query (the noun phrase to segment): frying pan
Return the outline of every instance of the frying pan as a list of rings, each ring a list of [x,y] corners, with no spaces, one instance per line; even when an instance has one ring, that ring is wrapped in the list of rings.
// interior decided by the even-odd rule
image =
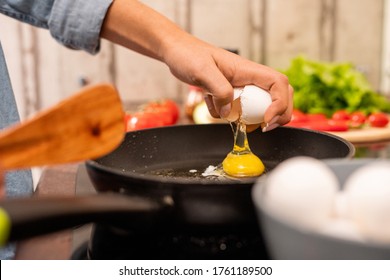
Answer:
[[[171,227],[181,228],[223,230],[229,229],[242,230],[248,227],[257,226],[251,199],[251,190],[256,178],[240,179],[231,179],[223,177],[207,177],[201,175],[209,165],[216,166],[221,163],[233,146],[233,134],[230,126],[223,124],[191,125],[144,130],[127,134],[124,142],[114,151],[106,156],[86,163],[87,171],[97,191],[112,191],[124,193],[131,195],[169,201],[174,205],[172,213]],[[283,127],[263,134],[260,130],[247,135],[252,151],[262,159],[269,173],[279,163],[288,158],[299,155],[306,155],[321,159],[330,158],[351,157],[354,149],[351,144],[339,138],[322,133],[306,130]]]
[[[1,202],[0,206],[7,212],[12,224],[9,239],[19,239],[49,232],[81,223],[93,222],[106,223],[127,229],[169,231],[175,230],[205,232],[236,232],[259,229],[251,195],[251,189],[257,178],[242,179],[238,180],[221,177],[203,177],[202,172],[210,165],[218,165],[233,147],[233,133],[229,125],[221,124],[209,124],[207,125],[186,125],[148,129],[127,133],[124,140],[119,147],[105,156],[86,162],[86,170],[99,195],[61,199],[41,199],[9,200]],[[300,155],[312,156],[319,159],[338,158],[351,158],[355,152],[352,144],[338,137],[329,134],[303,129],[282,127],[266,133],[259,131],[249,133],[248,138],[252,151],[262,159],[268,172],[285,159]]]

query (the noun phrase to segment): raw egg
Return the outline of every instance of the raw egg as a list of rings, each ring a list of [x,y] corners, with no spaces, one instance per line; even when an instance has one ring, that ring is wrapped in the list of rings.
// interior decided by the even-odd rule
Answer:
[[[246,125],[239,122],[235,129],[234,141],[234,145],[233,149],[227,156],[224,160],[222,164],[223,169],[225,173],[231,176],[236,177],[253,177],[261,175],[264,171],[265,167],[262,161],[256,155],[251,152],[248,142],[246,131]]]
[[[231,112],[227,118],[228,122],[236,124],[234,131],[234,144],[233,149],[227,156],[222,163],[223,171],[227,174],[234,177],[251,177],[260,176],[265,171],[265,167],[261,159],[251,152],[248,141],[246,131],[246,124],[261,124],[264,120],[264,114],[268,107],[272,102],[270,95],[268,92],[254,85],[248,85],[242,88],[234,88],[234,100],[232,104]]]

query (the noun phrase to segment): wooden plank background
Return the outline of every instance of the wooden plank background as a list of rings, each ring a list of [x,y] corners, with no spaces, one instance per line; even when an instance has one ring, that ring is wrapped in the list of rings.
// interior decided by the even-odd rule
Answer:
[[[143,0],[148,4],[176,22],[182,27],[202,39],[221,47],[239,50],[240,55],[278,69],[285,69],[295,55],[304,54],[309,58],[330,61],[350,61],[365,73],[374,88],[386,94],[390,93],[389,78],[389,59],[388,42],[390,38],[388,30],[389,20],[383,15],[388,14],[387,0],[202,0]],[[98,55],[92,56],[84,52],[66,49],[53,40],[47,31],[26,25],[0,14],[0,38],[2,42],[22,118],[53,104],[77,90],[84,82],[112,82],[117,86],[125,102],[140,102],[164,96],[181,101],[185,96],[187,86],[173,77],[166,66],[159,62],[103,41],[101,51]]]

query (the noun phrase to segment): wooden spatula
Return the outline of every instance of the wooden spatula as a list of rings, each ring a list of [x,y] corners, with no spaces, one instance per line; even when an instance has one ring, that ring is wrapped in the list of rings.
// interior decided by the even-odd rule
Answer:
[[[39,113],[32,118],[15,126],[6,129],[0,132],[0,166],[4,169],[14,169],[74,162],[95,158],[110,152],[120,144],[125,134],[124,114],[120,98],[114,87],[108,84],[100,84],[93,86],[85,87],[79,92],[49,109]]]

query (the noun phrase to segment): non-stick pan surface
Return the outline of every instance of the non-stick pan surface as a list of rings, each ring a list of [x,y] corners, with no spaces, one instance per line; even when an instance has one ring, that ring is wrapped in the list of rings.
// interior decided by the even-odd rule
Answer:
[[[156,128],[127,133],[126,137],[121,146],[111,153],[101,158],[87,162],[87,169],[99,172],[107,172],[139,182],[140,181],[154,182],[159,184],[176,185],[239,185],[253,183],[256,178],[245,179],[213,178],[202,176],[203,171],[210,165],[216,166],[220,164],[233,147],[233,133],[230,125],[218,124],[212,125],[190,125]],[[262,159],[266,167],[266,172],[270,171],[278,164],[284,160],[296,156],[311,156],[319,159],[352,157],[354,153],[354,148],[352,144],[338,137],[325,133],[287,127],[283,127],[264,133],[259,130],[248,134],[249,143],[252,151]],[[109,190],[115,186],[108,186]]]
[[[92,161],[88,161],[86,165],[88,173],[97,191],[118,191],[133,195],[161,200],[167,200],[174,204],[173,221],[178,225],[201,227],[219,227],[241,228],[256,225],[253,205],[251,199],[251,188],[257,178],[243,179],[239,180],[220,177],[205,177],[201,175],[208,166],[220,164],[233,147],[233,133],[230,125],[218,124],[211,125],[190,125],[167,127],[137,131],[128,133],[122,145],[111,153],[103,157]],[[267,172],[271,171],[275,166],[287,158],[304,155],[320,159],[331,158],[345,158],[352,157],[354,153],[354,147],[349,142],[329,134],[294,128],[282,127],[263,134],[260,130],[248,134],[250,147],[264,162]]]

